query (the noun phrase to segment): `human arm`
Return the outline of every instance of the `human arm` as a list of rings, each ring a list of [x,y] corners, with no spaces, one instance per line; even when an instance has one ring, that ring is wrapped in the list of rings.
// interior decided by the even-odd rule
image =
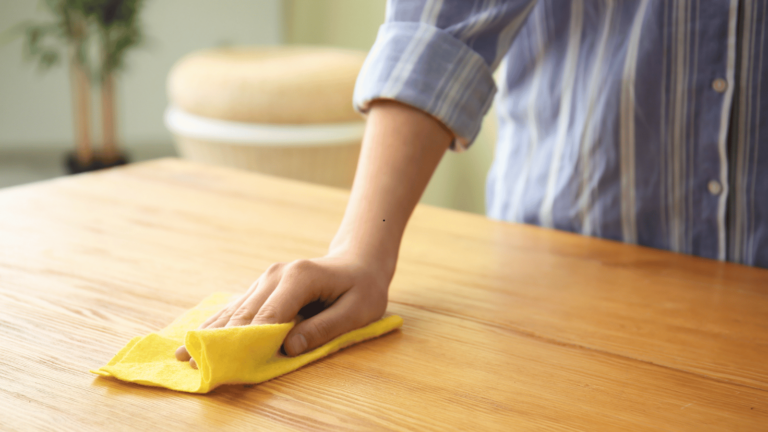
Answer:
[[[325,308],[322,312],[296,325],[286,338],[284,348],[288,355],[294,356],[315,348],[344,333],[363,326],[380,318],[386,310],[388,288],[395,270],[400,243],[408,220],[431,176],[452,139],[451,133],[437,120],[417,109],[393,101],[379,100],[371,106],[354,183],[343,219],[326,255],[319,258],[274,264],[237,300],[206,321],[200,328],[212,328],[290,322],[306,304],[319,301]],[[179,360],[191,360],[183,346],[176,352]]]
[[[257,281],[244,296],[204,324],[213,327],[291,321],[305,304],[318,300],[328,308],[313,318],[298,324],[286,338],[285,349],[289,355],[295,355],[317,346],[339,334],[360,327],[381,317],[386,307],[387,290],[395,268],[399,246],[406,223],[437,164],[449,143],[457,150],[465,149],[477,134],[483,116],[490,106],[496,88],[491,74],[536,2],[532,0],[509,1],[477,7],[471,2],[449,1],[400,1],[389,2],[387,18],[360,74],[355,91],[355,104],[362,111],[370,113],[353,191],[343,221],[327,255],[320,258],[273,265]],[[177,354],[183,361],[190,357],[181,347]]]

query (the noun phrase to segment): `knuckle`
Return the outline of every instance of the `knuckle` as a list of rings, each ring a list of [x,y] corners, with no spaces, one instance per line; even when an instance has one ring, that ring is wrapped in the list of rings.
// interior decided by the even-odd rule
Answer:
[[[268,267],[265,273],[269,275],[271,275],[279,272],[282,268],[284,264],[282,263],[274,263]]]
[[[298,276],[309,271],[313,268],[313,263],[309,260],[305,259],[301,259],[293,262],[287,266],[286,271],[286,275]]]
[[[301,269],[305,269],[312,266],[312,261],[308,259],[298,259],[300,260],[295,260],[293,263],[294,266]]]
[[[248,320],[251,315],[252,315],[248,310],[244,309],[239,309],[232,314],[230,318],[231,321],[237,321]]]
[[[223,327],[229,322],[229,318],[227,317],[221,317],[213,322],[208,326],[205,328],[218,328]]]
[[[231,317],[238,312],[238,309],[233,306],[234,307],[228,307],[221,315],[218,319],[219,320],[227,320]]]
[[[259,311],[254,318],[261,322],[272,322],[277,323],[279,316],[278,311],[274,307],[265,305]]]

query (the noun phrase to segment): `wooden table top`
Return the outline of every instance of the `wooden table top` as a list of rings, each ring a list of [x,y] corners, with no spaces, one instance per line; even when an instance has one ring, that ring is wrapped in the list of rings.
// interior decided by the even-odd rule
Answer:
[[[214,291],[243,292],[270,263],[323,255],[340,221],[348,195],[340,190],[168,159],[111,170],[0,190],[0,430],[252,430],[256,429],[359,430],[615,430],[619,429],[710,430],[768,430],[768,271],[527,226],[493,221],[480,216],[424,206],[418,207],[406,232],[388,309],[406,320],[400,331],[347,349],[280,378],[255,386],[224,386],[207,395],[193,395],[98,378],[87,370],[103,365],[132,337],[158,330]]]

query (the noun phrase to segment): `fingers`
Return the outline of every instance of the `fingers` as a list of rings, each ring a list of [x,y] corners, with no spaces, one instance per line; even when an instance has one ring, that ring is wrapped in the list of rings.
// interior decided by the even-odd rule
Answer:
[[[219,327],[223,320],[227,320],[223,326],[226,327],[240,326],[250,324],[253,318],[274,291],[278,282],[269,278],[257,291],[253,293],[235,310],[227,317],[220,317],[215,327]]]
[[[270,269],[279,265],[280,264],[275,264],[266,272],[255,281],[244,295],[240,297],[237,301],[229,305],[214,316],[205,322],[201,328],[217,328],[224,327],[230,320],[232,316],[250,300],[267,286],[270,284],[271,274]]]
[[[341,297],[329,308],[315,316],[308,319],[295,326],[285,339],[284,346],[285,352],[290,356],[295,356],[316,348],[345,333],[364,326],[382,317],[387,302],[383,302],[384,308],[361,308],[361,302],[357,298],[360,294],[348,293]]]
[[[290,267],[293,264],[274,264],[268,268],[264,275],[261,276],[262,281],[259,285],[243,303],[229,313],[221,316],[211,327],[229,327],[247,325],[251,324],[252,319],[259,311],[280,283],[286,268]]]
[[[210,329],[245,325],[249,325],[273,292],[283,279],[293,279],[307,269],[306,263],[300,261],[289,264],[278,263],[271,265],[263,275],[252,284],[248,291],[234,302],[223,308],[200,325],[199,329]],[[175,356],[180,361],[190,361],[190,365],[195,368],[194,360],[189,354],[185,346],[176,349]],[[291,321],[292,316],[282,322]]]
[[[283,323],[293,320],[302,307],[311,301],[317,299],[330,301],[334,300],[323,289],[332,286],[331,276],[318,265],[309,261],[296,261],[287,266],[278,285],[259,309],[252,317],[250,324],[257,325]]]
[[[333,303],[337,296],[351,288],[352,281],[335,271],[329,271],[323,266],[308,260],[301,260],[286,264],[274,264],[251,286],[246,294],[205,321],[199,328],[204,329],[250,325],[284,323],[295,319],[301,308],[311,301],[318,300],[326,304]],[[318,346],[343,333],[362,326],[370,322],[364,313],[360,319],[349,319],[353,315],[361,315],[352,307],[351,296],[347,296],[347,300],[339,302],[329,309],[306,321],[298,323],[290,335],[295,335],[293,345],[287,344],[286,351],[291,355],[295,355]],[[196,369],[197,365],[183,345],[175,353],[177,360],[190,362],[190,366]]]
[[[210,317],[197,328],[200,329],[205,329],[211,326],[220,319],[223,315],[227,314],[231,315],[234,311],[238,309],[242,303],[246,301],[251,293],[252,293],[258,288],[261,277],[260,277],[251,285],[246,293],[218,311],[218,312]],[[185,346],[181,346],[176,350],[175,355],[178,361],[187,361],[192,359]]]
[[[250,288],[247,293],[226,305],[226,306],[222,308],[216,313],[210,317],[199,326],[198,329],[203,329],[208,328],[212,324],[218,320],[221,316],[229,311],[231,313],[232,310],[236,310],[243,301],[245,301],[251,290]]]
[[[175,355],[178,361],[187,361],[191,359],[191,357],[187,350],[185,346],[181,346],[176,350]]]

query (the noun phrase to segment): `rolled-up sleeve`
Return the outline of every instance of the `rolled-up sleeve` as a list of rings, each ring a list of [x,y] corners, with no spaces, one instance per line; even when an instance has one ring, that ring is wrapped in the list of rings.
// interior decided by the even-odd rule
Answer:
[[[354,105],[360,112],[367,112],[371,102],[377,99],[392,99],[425,111],[443,123],[456,137],[451,148],[460,151],[467,148],[478,134],[483,117],[490,108],[496,89],[492,74],[528,15],[535,1],[482,2],[486,7],[477,6],[480,2],[452,1],[423,1],[392,1],[388,2],[387,21],[381,26],[375,43],[358,77],[354,94]]]

